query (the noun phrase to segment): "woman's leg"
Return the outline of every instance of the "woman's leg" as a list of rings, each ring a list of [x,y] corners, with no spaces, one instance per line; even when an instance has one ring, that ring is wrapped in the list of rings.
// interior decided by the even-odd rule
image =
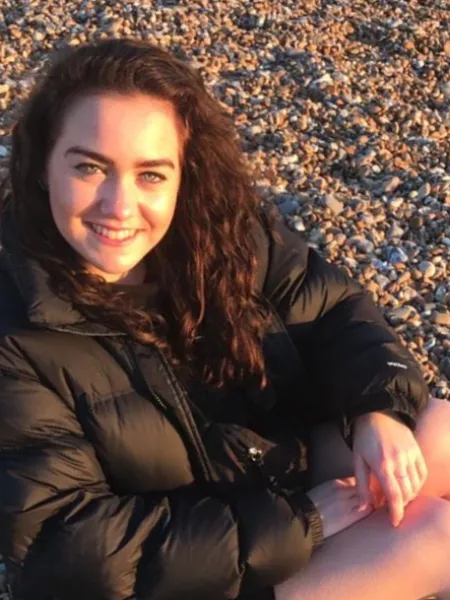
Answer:
[[[326,540],[325,544],[315,552],[306,568],[276,589],[276,597],[280,600],[346,600],[355,598],[363,600],[415,600],[434,593],[440,594],[441,599],[450,587],[450,571],[448,567],[448,550],[450,546],[450,503],[445,500],[421,496],[408,505],[403,523],[397,528],[392,527],[386,512],[380,509],[362,521]]]
[[[418,420],[415,435],[424,456],[428,469],[428,478],[420,493],[424,495],[443,497],[450,499],[450,402],[431,398],[427,408],[420,416]]]
[[[362,600],[377,600],[381,597],[385,600],[415,600],[430,594],[438,593],[441,600],[450,598],[450,572],[448,568],[448,556],[450,545],[450,502],[439,498],[450,498],[450,403],[442,400],[431,399],[428,407],[419,417],[416,430],[416,438],[423,452],[428,468],[428,479],[418,498],[409,504],[405,512],[405,517],[399,528],[393,528],[386,511],[382,509],[376,511],[369,517],[326,541],[323,547],[314,554],[307,568],[283,586],[297,590],[295,595],[288,594],[288,598],[310,599],[318,600],[358,598]],[[352,455],[334,424],[323,424],[313,432],[311,458],[313,486],[333,478],[350,476],[353,472]]]

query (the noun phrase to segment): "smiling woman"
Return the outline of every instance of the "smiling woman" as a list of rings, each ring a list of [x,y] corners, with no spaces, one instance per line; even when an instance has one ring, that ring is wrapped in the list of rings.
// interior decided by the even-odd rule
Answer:
[[[22,600],[347,600],[414,600],[430,592],[448,593],[450,528],[450,404],[430,399],[419,368],[375,307],[369,295],[263,209],[228,116],[206,89],[197,72],[164,50],[135,40],[109,40],[68,50],[48,68],[26,102],[14,130],[9,172],[1,188],[0,315],[0,547],[13,597]]]
[[[59,136],[49,156],[45,179],[48,186],[51,211],[58,230],[67,242],[84,260],[88,270],[109,282],[142,283],[145,277],[144,257],[159,243],[168,231],[175,211],[180,184],[183,149],[183,128],[172,103],[147,95],[122,95],[109,93],[87,96],[75,102],[66,113]]]

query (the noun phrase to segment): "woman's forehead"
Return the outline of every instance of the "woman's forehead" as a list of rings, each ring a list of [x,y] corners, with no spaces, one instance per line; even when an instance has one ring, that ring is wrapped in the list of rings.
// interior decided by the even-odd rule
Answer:
[[[76,147],[86,148],[115,161],[114,157],[133,161],[133,162],[173,157],[179,154],[182,143],[182,125],[172,102],[148,95],[95,94],[79,98],[68,110],[64,119],[58,146],[65,154],[69,148]]]

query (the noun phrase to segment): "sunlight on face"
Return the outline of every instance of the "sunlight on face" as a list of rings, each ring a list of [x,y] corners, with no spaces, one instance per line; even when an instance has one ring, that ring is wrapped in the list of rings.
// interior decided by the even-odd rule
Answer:
[[[46,176],[49,192],[51,209],[56,226],[64,238],[83,259],[91,272],[101,275],[109,282],[136,283],[142,281],[145,275],[142,259],[159,243],[168,230],[174,216],[181,177],[182,129],[174,107],[170,102],[147,95],[105,94],[82,97],[67,111],[61,133],[49,157]]]

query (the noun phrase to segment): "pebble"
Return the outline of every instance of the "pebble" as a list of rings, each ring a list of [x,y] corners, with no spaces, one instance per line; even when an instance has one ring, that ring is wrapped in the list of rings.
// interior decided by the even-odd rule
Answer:
[[[380,290],[384,290],[391,282],[389,278],[382,274],[378,274],[374,278]]]
[[[409,260],[408,256],[404,250],[400,247],[395,247],[390,249],[389,248],[387,258],[389,262],[393,264],[400,263],[405,263]]]
[[[405,233],[405,230],[396,222],[394,222],[391,226],[388,231],[388,237],[390,240],[402,238]]]
[[[327,195],[325,201],[325,206],[327,206],[333,213],[337,215],[341,213],[343,211],[344,207],[343,203],[338,200],[333,196],[331,195]]]
[[[394,323],[402,323],[406,321],[412,317],[416,315],[416,310],[411,306],[406,305],[401,307],[396,308],[388,312],[387,315],[390,321]]]
[[[439,313],[435,313],[434,316],[433,320],[435,324],[446,327],[450,327],[450,312],[443,312]]]
[[[26,1],[1,0],[6,22],[0,21],[0,176],[4,171],[11,149],[10,129],[16,110],[29,90],[35,75],[57,48],[109,36],[131,35],[177,50],[200,71],[208,90],[220,100],[226,112],[235,119],[247,158],[265,202],[273,202],[292,229],[305,233],[309,243],[372,292],[385,314],[397,310],[391,322],[422,366],[432,392],[450,400],[450,347],[447,318],[450,301],[450,176],[447,165],[450,154],[450,90],[448,22],[449,1],[389,0],[378,2],[271,0],[161,0],[150,2],[116,2],[109,0]],[[424,304],[435,305],[423,314]]]
[[[390,178],[383,184],[382,189],[384,193],[391,193],[397,189],[402,183],[401,179],[399,177],[395,176],[391,178]]]
[[[425,277],[429,278],[433,278],[436,273],[436,268],[435,264],[429,261],[422,261],[419,265],[419,270],[423,273]]]

